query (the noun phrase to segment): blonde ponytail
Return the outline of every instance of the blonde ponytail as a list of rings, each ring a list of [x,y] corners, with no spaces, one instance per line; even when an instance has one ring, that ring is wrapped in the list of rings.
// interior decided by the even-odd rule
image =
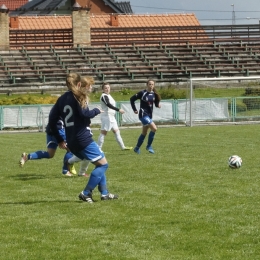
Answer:
[[[66,78],[66,84],[69,90],[72,91],[72,92],[82,108],[86,108],[89,101],[88,91],[86,87],[90,87],[89,86],[94,84],[94,79],[91,77],[85,77],[81,78],[79,74],[75,73],[69,73]]]

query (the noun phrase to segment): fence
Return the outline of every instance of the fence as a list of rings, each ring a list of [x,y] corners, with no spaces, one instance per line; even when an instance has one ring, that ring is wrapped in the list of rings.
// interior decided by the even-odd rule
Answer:
[[[73,46],[73,42],[72,29],[45,29],[43,30],[11,30],[9,31],[9,35],[10,45],[11,49],[20,49],[24,47],[31,48],[31,47],[36,48],[46,48],[46,46],[50,46],[51,45],[56,47],[57,48],[70,48]]]
[[[235,41],[249,41],[259,40],[260,30],[260,26],[257,24],[251,25],[222,25],[200,26],[174,26],[152,27],[134,27],[124,28],[120,27],[100,28],[91,28],[91,46],[104,46],[105,44],[114,45],[129,45],[133,44],[140,45],[157,45],[159,42],[163,44],[184,44],[187,42],[203,42],[210,42],[218,40],[221,42],[225,42],[229,43]]]
[[[243,25],[221,25],[199,26],[174,26],[152,27],[132,27],[124,28],[120,27],[100,28],[91,28],[91,47],[105,46],[107,44],[114,46],[120,45],[127,46],[135,44],[138,45],[148,45],[169,44],[173,45],[180,44],[186,44],[186,42],[203,42],[211,42],[216,41],[223,42],[246,41],[250,42],[255,41],[259,41],[260,27],[258,24]],[[73,48],[73,38],[72,29],[52,29],[30,30],[25,30],[13,29],[9,31],[10,49],[35,48],[50,48],[51,45],[55,48]]]
[[[260,97],[251,97],[249,98],[241,97],[235,98],[218,98],[196,99],[193,102],[194,111],[193,118],[195,122],[226,122],[249,121],[260,121]],[[43,132],[48,122],[48,115],[53,105],[17,105],[15,106],[0,106],[0,130],[7,129],[14,129],[35,128]],[[185,124],[190,120],[189,100],[183,99],[177,100],[161,100],[162,109],[154,108],[153,120],[159,124]],[[126,102],[118,102],[117,107],[122,108],[127,113],[121,114],[117,113],[116,116],[119,126],[123,126],[138,125],[140,122],[137,115],[133,113],[130,103],[125,101]],[[100,115],[92,119],[92,125],[99,126],[100,124]],[[99,105],[99,103],[91,103],[90,108],[91,109]],[[255,106],[247,108],[246,104],[250,101],[251,104],[255,104]],[[137,109],[140,103],[136,103]]]

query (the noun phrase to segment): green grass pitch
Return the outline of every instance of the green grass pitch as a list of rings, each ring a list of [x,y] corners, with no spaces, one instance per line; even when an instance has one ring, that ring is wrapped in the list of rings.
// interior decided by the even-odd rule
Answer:
[[[103,147],[109,164],[107,173],[108,187],[111,192],[121,196],[115,201],[100,201],[99,193],[96,189],[93,196],[97,203],[88,204],[78,200],[78,195],[86,185],[87,179],[83,177],[65,178],[61,173],[62,160],[64,153],[60,148],[52,160],[28,161],[22,169],[17,165],[22,151],[30,152],[45,149],[45,133],[0,133],[1,180],[0,185],[0,222],[1,230],[0,259],[47,259],[134,260],[176,260],[205,260],[214,259],[254,260],[260,258],[260,152],[259,125],[228,125],[230,126],[159,127],[153,145],[156,154],[152,155],[145,150],[145,142],[141,150],[141,154],[137,155],[132,151],[121,151],[114,138],[112,131],[108,133]],[[126,146],[134,146],[142,128],[133,129],[120,129]],[[240,169],[230,169],[227,163],[228,157],[234,154],[240,155],[244,161]],[[94,129],[94,139],[97,140],[99,131]]]

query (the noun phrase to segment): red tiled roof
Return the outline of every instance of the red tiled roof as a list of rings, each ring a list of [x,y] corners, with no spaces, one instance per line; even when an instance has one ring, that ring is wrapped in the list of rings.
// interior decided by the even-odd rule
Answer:
[[[19,23],[19,27],[14,29],[28,30],[53,29],[68,29],[72,28],[72,23],[71,16],[20,16],[18,17]]]
[[[151,14],[149,15],[118,15],[118,19],[119,27],[151,27],[172,26],[200,26],[199,22],[194,14]],[[110,15],[91,15],[91,28],[107,27],[111,27],[110,19]]]
[[[201,26],[198,20],[194,14],[152,14],[150,15],[118,15],[118,27],[124,28],[131,27],[150,27],[173,26]],[[72,28],[72,23],[71,16],[18,16],[19,24],[19,29],[23,30],[24,29],[65,29]],[[100,15],[95,15],[93,14],[90,16],[91,28],[111,28],[110,14]]]
[[[19,8],[25,4],[28,3],[28,0],[0,0],[0,6],[4,5],[3,4],[11,11],[16,10],[14,9]]]

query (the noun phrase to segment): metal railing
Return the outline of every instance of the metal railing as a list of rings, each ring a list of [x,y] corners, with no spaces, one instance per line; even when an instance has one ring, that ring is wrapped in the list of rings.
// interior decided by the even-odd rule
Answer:
[[[91,28],[91,46],[104,46],[105,44],[114,45],[130,45],[134,44],[145,45],[157,45],[159,42],[163,44],[184,44],[187,42],[211,42],[216,40],[229,42],[234,40],[253,41],[260,40],[260,24],[251,24],[249,25],[222,25],[200,26],[175,26],[153,27],[135,27],[123,28],[119,27],[103,28]],[[10,41],[10,47],[14,49],[19,49],[23,47],[30,48],[47,48],[51,45],[57,48],[69,48],[73,47],[73,37],[72,35],[73,29],[21,30],[12,29],[9,33]]]
[[[194,111],[194,119],[201,123],[206,122],[208,124],[211,122],[215,123],[230,122],[242,122],[260,121],[260,97],[239,97],[233,98],[212,98],[196,99],[197,109],[205,106],[200,106],[199,102],[206,103],[213,102],[221,104],[219,112],[216,115],[216,106],[212,106],[212,113],[215,116],[212,116],[209,110],[205,110]],[[40,131],[44,131],[48,121],[48,115],[53,105],[16,105],[12,106],[0,106],[0,130],[9,129],[19,129],[32,128],[37,129]],[[188,104],[189,100],[183,99],[161,100],[164,109],[155,109],[154,111],[153,120],[159,123],[166,124],[164,123],[175,124],[186,124],[189,117]],[[118,125],[122,126],[125,125],[133,125],[140,124],[138,117],[132,111],[130,103],[126,101],[122,102],[117,102],[117,107],[124,109],[127,113],[117,117]],[[100,115],[92,119],[92,125],[100,125]],[[90,103],[90,109],[96,107],[100,103]]]
[[[32,48],[49,48],[50,46],[51,45],[57,48],[70,48],[73,46],[73,42],[72,29],[46,29],[44,30],[10,30],[9,33],[9,37],[10,45],[11,49]]]

